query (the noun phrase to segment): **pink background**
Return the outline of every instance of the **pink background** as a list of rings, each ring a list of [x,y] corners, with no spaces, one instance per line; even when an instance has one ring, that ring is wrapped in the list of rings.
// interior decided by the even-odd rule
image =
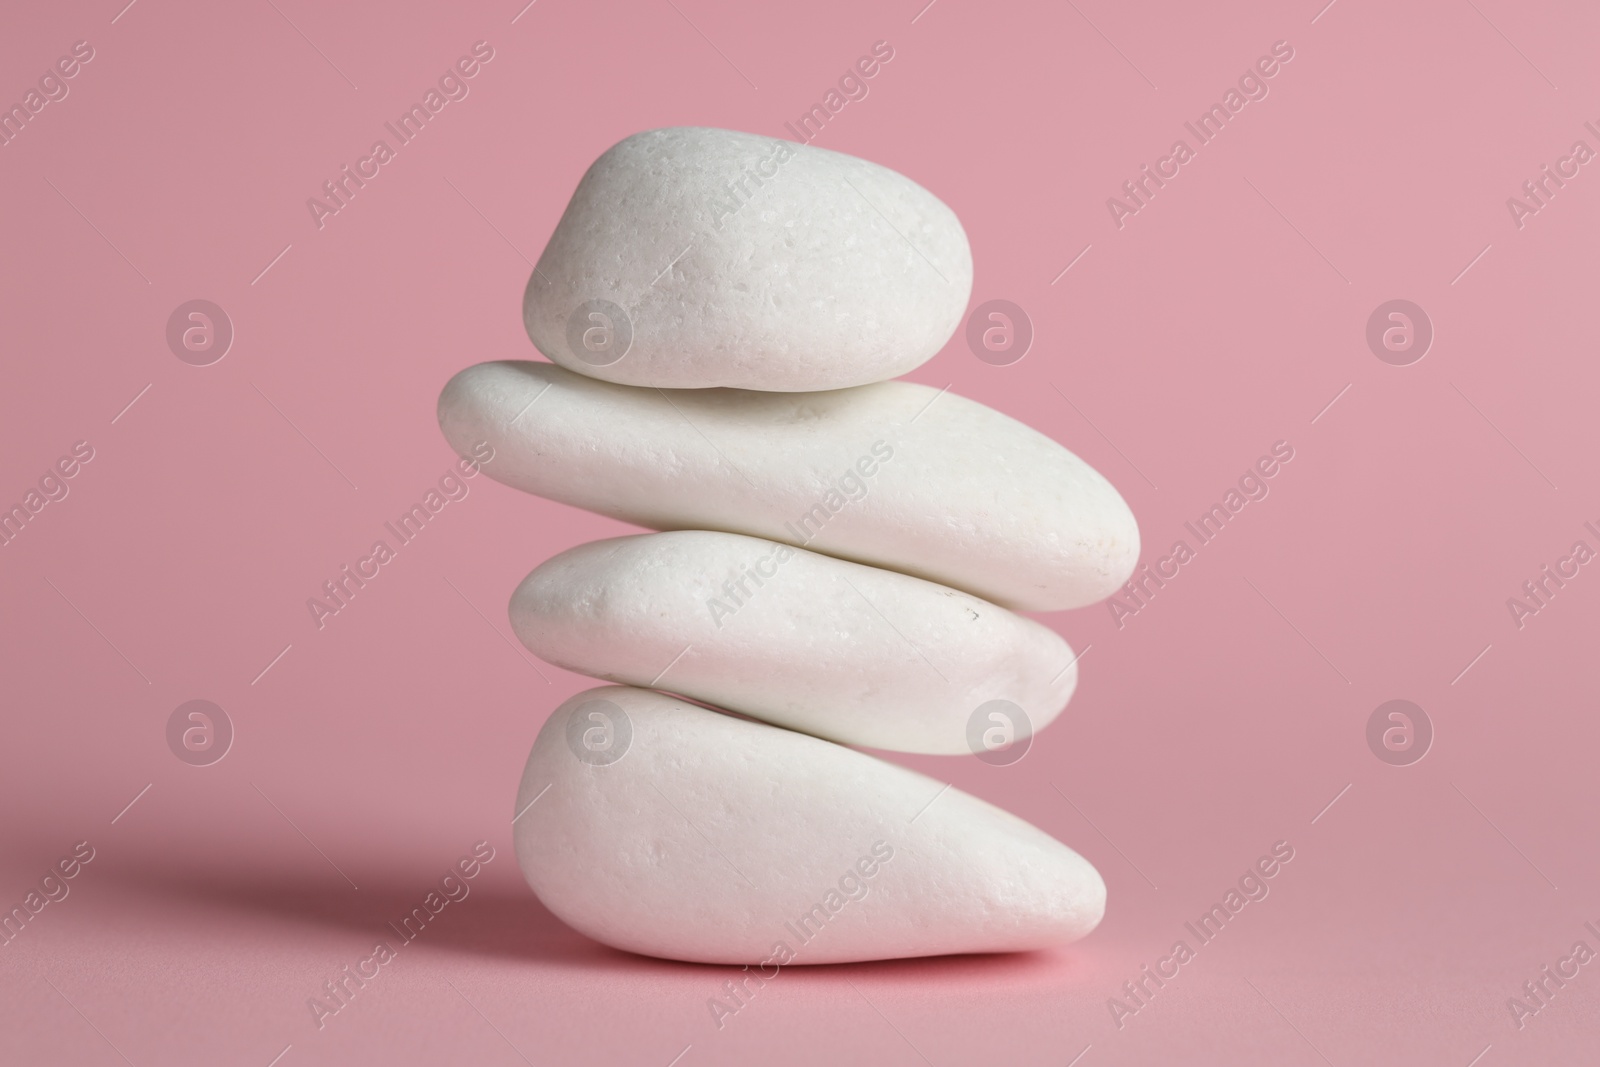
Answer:
[[[97,856],[0,956],[0,1060],[10,1063],[628,1063],[1135,1064],[1578,1064],[1600,1046],[1600,964],[1589,965],[1519,1031],[1505,1003],[1600,921],[1595,700],[1600,568],[1589,566],[1519,630],[1505,600],[1600,522],[1593,314],[1600,178],[1589,165],[1519,230],[1504,202],[1600,120],[1592,6],[1478,1],[1188,4],[790,3],[532,4],[348,4],[112,0],[17,7],[0,42],[0,99],[15,100],[78,39],[96,56],[0,155],[7,386],[0,398],[0,503],[10,506],[79,439],[96,455],[1,554],[4,856],[0,900],[8,909],[77,840]],[[880,38],[895,57],[816,141],[910,174],[956,209],[975,250],[975,302],[1008,298],[1027,310],[1038,336],[1021,363],[986,366],[957,337],[913,378],[979,399],[1052,435],[1109,475],[1136,510],[1152,561],[1278,439],[1296,450],[1271,487],[1121,630],[1104,606],[1046,617],[1084,654],[1079,694],[1020,764],[893,756],[1019,813],[1091,858],[1110,885],[1105,923],[1077,947],[1041,955],[787,970],[719,1032],[706,1009],[726,971],[634,958],[592,945],[551,918],[525,889],[510,852],[510,807],[526,750],[550,709],[587,683],[512,648],[503,606],[516,581],[550,554],[626,527],[480,479],[319,633],[304,604],[452,463],[432,411],[451,373],[482,359],[534,358],[517,311],[524,280],[586,165],[623,135],[667,124],[717,125],[778,136]],[[479,838],[499,850],[467,898],[447,912],[319,1033],[305,1004]],[[1104,203],[1280,39],[1296,53],[1257,101],[1119,231]],[[496,51],[471,86],[319,232],[304,204],[479,39]],[[1255,903],[1119,1031],[1106,1004],[1279,839],[1297,854]],[[180,363],[163,338],[172,309],[195,297],[220,303],[237,329],[231,352],[207,368]],[[1420,303],[1437,331],[1426,358],[1405,368],[1379,362],[1363,339],[1368,314],[1394,297]],[[194,697],[221,704],[238,734],[224,761],[197,769],[167,750],[166,717]],[[1366,718],[1393,697],[1424,707],[1437,735],[1421,763],[1389,767],[1366,747]]]

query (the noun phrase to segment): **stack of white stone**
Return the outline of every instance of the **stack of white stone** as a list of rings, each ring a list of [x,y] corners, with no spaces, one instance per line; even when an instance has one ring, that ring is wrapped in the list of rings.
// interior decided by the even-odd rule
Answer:
[[[1013,612],[1078,608],[1108,596],[1129,576],[1139,552],[1138,530],[1128,507],[1105,478],[1047,437],[973,400],[893,378],[931,359],[961,322],[971,288],[971,250],[954,213],[902,175],[850,156],[741,133],[680,127],[637,134],[606,151],[584,176],[525,290],[524,317],[530,338],[553,363],[488,362],[459,373],[443,391],[438,412],[446,438],[462,453],[485,439],[496,448],[490,476],[528,492],[661,531],[580,545],[538,566],[512,596],[511,623],[526,647],[553,664],[618,684],[578,694],[555,711],[537,737],[520,786],[513,829],[521,869],[545,906],[579,931],[619,949],[693,962],[773,965],[1028,949],[1081,938],[1104,914],[1105,885],[1088,861],[1018,817],[850,745],[924,754],[971,753],[976,712],[997,699],[1023,709],[1018,731],[1049,724],[1077,684],[1073,652],[1051,629]]]

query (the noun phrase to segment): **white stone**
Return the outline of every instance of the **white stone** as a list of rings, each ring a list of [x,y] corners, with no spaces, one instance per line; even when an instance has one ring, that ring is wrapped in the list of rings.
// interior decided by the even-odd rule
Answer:
[[[714,712],[646,689],[604,687],[575,695],[554,712],[536,738],[518,793],[513,828],[518,864],[541,901],[558,917],[590,938],[627,951],[684,961],[765,966],[763,975],[774,978],[776,967],[943,954],[1029,950],[1076,940],[1094,928],[1104,913],[1105,883],[1085,859],[1027,822],[936,780],[818,738]]]
[[[553,362],[606,381],[670,388],[730,387],[788,391],[831,389],[894,378],[929,360],[949,339],[965,314],[973,267],[966,237],[954,213],[927,190],[894,171],[861,159],[784,140],[725,130],[686,127],[652,130],[629,137],[600,156],[581,180],[524,291],[524,321],[531,340]]]
[[[720,529],[804,545],[812,550],[917,575],[1014,609],[1045,611],[1085,606],[1111,594],[1129,577],[1139,555],[1139,534],[1131,510],[1105,478],[1051,439],[977,402],[902,380],[812,394],[709,390],[662,391],[609,384],[538,362],[483,363],[457,374],[440,395],[439,418],[447,440],[463,456],[487,441],[497,454],[483,469],[493,478],[536,494],[654,529]]]
[[[1053,630],[978,598],[917,578],[738,534],[681,531],[627,537],[579,545],[539,565],[510,599],[511,625],[527,648],[554,665],[612,682],[663,689],[837,742],[899,751],[948,755],[1011,749],[1051,722],[1065,705],[1078,680],[1072,650]]]

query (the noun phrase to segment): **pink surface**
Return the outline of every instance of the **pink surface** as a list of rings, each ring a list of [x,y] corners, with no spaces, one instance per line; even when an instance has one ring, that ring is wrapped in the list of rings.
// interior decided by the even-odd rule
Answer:
[[[81,39],[94,55],[0,152],[7,386],[0,398],[0,502],[9,508],[80,440],[94,453],[1,551],[5,906],[16,904],[81,840],[95,856],[0,954],[0,1061],[20,1064],[675,1063],[1520,1064],[1592,1064],[1600,1044],[1600,966],[1585,966],[1519,1027],[1506,1002],[1600,928],[1595,701],[1600,575],[1585,564],[1536,612],[1516,619],[1506,603],[1581,540],[1600,550],[1593,323],[1600,174],[1568,158],[1575,140],[1600,150],[1595,11],[1589,5],[1471,2],[1152,5],[733,3],[344,5],[114,1],[19,7],[0,40],[0,98],[16,100]],[[973,301],[1012,300],[1032,318],[1033,348],[1009,367],[980,362],[959,335],[913,378],[984,401],[1056,437],[1110,476],[1139,516],[1151,565],[1277,441],[1295,458],[1133,616],[1100,607],[1045,617],[1085,655],[1077,698],[1019,764],[901,758],[1026,817],[1090,857],[1109,882],[1109,913],[1095,935],[1058,954],[786,970],[718,1030],[706,1005],[731,972],[627,957],[584,941],[533,901],[510,856],[509,820],[519,769],[543,717],[586,680],[534,662],[511,641],[503,607],[517,580],[555,551],[628,528],[478,479],[319,631],[305,604],[454,462],[433,422],[435,394],[451,373],[481,359],[533,357],[517,313],[528,270],[588,161],[629,132],[680,123],[780,135],[879,39],[895,56],[816,140],[904,171],[950,203],[968,228],[978,269]],[[319,1030],[307,1005],[480,839],[498,852],[456,902]],[[456,100],[319,229],[305,205],[478,40],[494,50]],[[1269,887],[1119,1028],[1108,1006],[1277,840],[1295,851]],[[1278,40],[1294,49],[1266,88],[1119,228],[1106,200],[1151,165]],[[192,767],[167,748],[168,717],[194,698],[222,706],[237,733],[225,760]],[[1425,760],[1389,766],[1367,747],[1368,716],[1392,698],[1423,707],[1436,735]],[[221,361],[194,367],[168,350],[168,316],[194,298],[223,307],[236,333]],[[1392,366],[1367,347],[1368,316],[1394,298],[1423,307],[1436,334],[1421,362]],[[1545,164],[1577,172],[1534,214],[1507,207]]]

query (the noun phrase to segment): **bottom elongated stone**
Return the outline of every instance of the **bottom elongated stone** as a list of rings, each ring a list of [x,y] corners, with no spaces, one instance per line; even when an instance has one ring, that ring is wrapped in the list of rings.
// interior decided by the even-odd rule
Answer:
[[[1078,939],[1094,928],[1104,913],[1105,884],[1087,860],[1023,820],[934,779],[825,740],[705,709],[649,690],[604,686],[575,695],[556,710],[539,733],[522,777],[513,828],[518,863],[541,902],[566,923],[597,941],[628,951],[684,961],[775,966],[1034,949]]]

